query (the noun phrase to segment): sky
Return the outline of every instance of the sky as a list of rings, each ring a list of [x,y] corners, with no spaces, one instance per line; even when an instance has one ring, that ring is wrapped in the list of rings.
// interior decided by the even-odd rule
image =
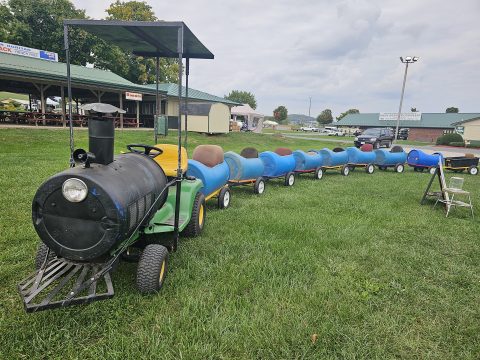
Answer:
[[[444,112],[447,107],[456,106],[463,112],[479,112],[480,60],[480,32],[478,28],[480,0],[443,1],[439,0],[382,0],[330,0],[235,0],[185,0],[165,1],[147,1],[159,19],[170,21],[184,21],[193,32],[215,55],[215,60],[192,60],[190,64],[190,87],[223,97],[232,90],[249,91],[255,95],[260,113],[271,115],[276,106],[285,105],[290,113],[309,114],[309,100],[311,96],[311,116],[315,117],[325,108],[331,109],[335,117],[350,108],[358,108],[362,112],[398,112],[405,65],[400,62],[399,56],[419,56],[419,61],[409,66],[403,108],[404,113],[413,107],[422,112]],[[72,0],[77,8],[85,9],[88,16],[97,19],[106,18],[105,10],[114,0]]]

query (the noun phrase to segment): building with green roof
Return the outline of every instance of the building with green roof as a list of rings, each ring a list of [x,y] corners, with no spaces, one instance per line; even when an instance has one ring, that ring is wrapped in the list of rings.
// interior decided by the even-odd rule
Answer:
[[[455,131],[455,123],[462,121],[479,117],[480,113],[406,113],[402,115],[400,122],[400,128],[409,128],[409,139],[413,140],[434,142],[441,135]],[[353,127],[363,129],[375,127],[387,127],[395,129],[397,114],[393,113],[361,113],[357,114],[349,114],[334,124],[340,127]]]

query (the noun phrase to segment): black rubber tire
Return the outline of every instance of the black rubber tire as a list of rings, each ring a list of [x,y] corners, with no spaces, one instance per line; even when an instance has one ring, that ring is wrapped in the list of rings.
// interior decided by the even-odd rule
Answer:
[[[380,145],[378,142],[375,142],[373,145],[373,149],[379,149]]]
[[[256,179],[254,186],[254,193],[260,195],[264,193],[265,191],[266,183],[262,176]]]
[[[373,174],[375,170],[375,168],[373,164],[367,164],[367,166],[365,168],[366,173],[369,174]]]
[[[220,190],[217,201],[217,205],[219,209],[225,209],[229,207],[231,200],[231,192],[228,186],[227,186],[225,187],[224,187]]]
[[[284,185],[287,186],[293,186],[295,182],[295,174],[292,172],[288,172],[285,176]]]
[[[147,294],[158,292],[161,288],[164,282],[168,268],[168,259],[169,253],[166,247],[158,244],[150,244],[145,247],[139,260],[137,270],[136,285],[140,293]]]
[[[468,170],[468,173],[471,175],[477,175],[478,173],[478,167],[474,166],[470,166]]]
[[[341,174],[344,176],[348,176],[350,172],[350,167],[348,165],[344,165],[341,170]]]
[[[404,171],[404,165],[402,164],[396,164],[394,170],[395,168],[395,172],[399,173],[403,173]]]
[[[44,263],[46,257],[49,249],[43,242],[40,242],[38,246],[37,251],[35,258],[35,269],[38,270],[41,268]],[[56,256],[52,249],[49,251],[47,263],[49,262]]]
[[[205,222],[206,216],[206,204],[204,195],[199,192],[196,195],[193,206],[190,220],[188,224],[184,229],[181,234],[182,236],[191,237],[196,237],[200,235],[203,230]],[[203,213],[203,215],[200,214]]]
[[[323,177],[323,169],[321,167],[317,167],[315,170],[314,175],[314,179],[317,180],[321,180]]]

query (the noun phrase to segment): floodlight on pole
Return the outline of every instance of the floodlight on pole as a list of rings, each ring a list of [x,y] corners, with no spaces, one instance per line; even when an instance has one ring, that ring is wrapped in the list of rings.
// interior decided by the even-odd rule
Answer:
[[[418,61],[419,57],[415,56],[411,57],[412,56],[408,56],[404,58],[400,56],[400,61],[405,64],[406,64],[405,69],[402,88],[400,103],[399,108],[396,125],[395,135],[393,143],[396,143],[397,139],[398,139],[399,125],[400,120],[404,94],[407,75],[408,69],[408,65],[417,61]]]

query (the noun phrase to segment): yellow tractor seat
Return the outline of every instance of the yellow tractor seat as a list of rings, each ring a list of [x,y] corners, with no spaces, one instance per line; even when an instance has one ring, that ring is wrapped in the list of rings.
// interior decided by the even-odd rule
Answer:
[[[154,146],[164,151],[163,153],[158,155],[153,158],[162,168],[166,176],[172,177],[177,176],[178,156],[178,146],[170,144],[158,144]],[[185,148],[183,146],[181,149],[181,165],[182,173],[186,173],[188,166],[188,156]]]

